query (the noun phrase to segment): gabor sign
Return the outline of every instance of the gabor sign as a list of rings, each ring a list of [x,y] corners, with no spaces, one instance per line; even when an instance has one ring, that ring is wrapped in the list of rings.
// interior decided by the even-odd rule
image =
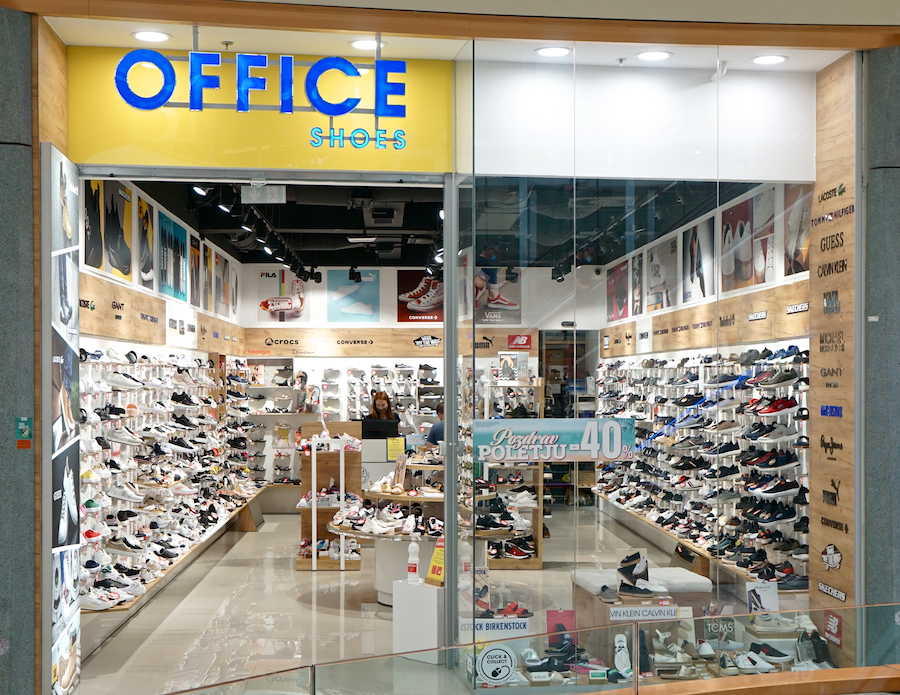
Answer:
[[[128,53],[119,61],[115,75],[116,88],[123,100],[136,109],[153,110],[163,107],[169,102],[176,88],[176,73],[170,60],[159,52],[148,49],[138,49]],[[349,60],[339,57],[325,57],[309,66],[304,82],[305,96],[314,110],[330,117],[342,116],[352,112],[359,106],[360,99],[349,97],[339,102],[327,101],[319,91],[319,80],[327,71],[336,70],[351,78],[361,77],[360,72]],[[318,126],[310,131],[312,146],[318,147],[327,142],[330,147],[344,147],[345,142],[358,149],[374,143],[375,149],[385,149],[389,141],[397,151],[406,147],[405,131],[397,129],[389,139],[386,130],[378,129],[371,133],[362,128],[355,129],[345,136],[343,128],[330,128],[328,133]],[[389,80],[391,75],[406,73],[406,61],[375,60],[375,117],[406,118],[405,104],[387,103],[390,96],[405,96],[406,84]],[[204,109],[205,90],[220,89],[220,76],[211,71],[223,64],[220,53],[190,52],[189,57],[189,105],[191,110],[200,111]],[[250,91],[267,91],[267,77],[250,75],[250,70],[268,68],[268,55],[238,53],[235,57],[236,81],[235,109],[239,112],[250,111]],[[128,80],[129,71],[137,64],[150,64],[161,70],[163,85],[155,95],[141,96],[131,89]],[[280,113],[294,113],[294,56],[282,55],[279,60]]]

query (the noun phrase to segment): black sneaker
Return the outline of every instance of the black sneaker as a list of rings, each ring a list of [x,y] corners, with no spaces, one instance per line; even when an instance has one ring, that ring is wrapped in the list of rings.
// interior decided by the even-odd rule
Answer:
[[[105,209],[104,245],[106,250],[106,254],[110,264],[124,275],[128,276],[131,272],[132,257],[130,248],[127,242],[118,209],[114,204]]]
[[[189,429],[197,429],[198,425],[185,416],[183,415],[179,415],[174,418],[174,422],[185,427]]]
[[[622,598],[649,598],[653,596],[653,592],[649,590],[636,587],[622,581],[617,591],[618,596]]]

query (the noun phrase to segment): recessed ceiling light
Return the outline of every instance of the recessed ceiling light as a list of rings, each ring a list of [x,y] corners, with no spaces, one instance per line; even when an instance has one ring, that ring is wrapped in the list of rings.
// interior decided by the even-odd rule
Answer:
[[[357,40],[350,43],[353,48],[359,50],[375,50],[378,46],[378,42],[374,40]],[[383,42],[380,43],[381,47],[387,45]]]
[[[637,58],[644,61],[661,61],[672,57],[672,53],[665,51],[646,51],[636,55]]]
[[[545,47],[537,49],[535,52],[542,57],[562,57],[568,55],[571,51],[571,49],[564,47],[552,47]]]
[[[787,56],[775,55],[762,55],[752,59],[752,62],[758,65],[774,65],[782,63],[787,60]]]
[[[171,38],[171,35],[163,32],[155,31],[139,31],[133,33],[134,38],[140,41],[149,42],[163,42]]]

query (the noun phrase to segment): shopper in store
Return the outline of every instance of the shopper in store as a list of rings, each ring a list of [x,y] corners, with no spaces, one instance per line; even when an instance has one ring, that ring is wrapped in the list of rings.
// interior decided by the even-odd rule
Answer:
[[[363,419],[395,420],[400,421],[399,415],[393,411],[390,400],[390,398],[386,392],[381,391],[373,394],[372,399],[374,405],[373,410]]]
[[[437,448],[440,442],[444,441],[444,405],[442,401],[436,407],[436,411],[439,421],[433,424],[426,439],[426,444],[428,449]]]

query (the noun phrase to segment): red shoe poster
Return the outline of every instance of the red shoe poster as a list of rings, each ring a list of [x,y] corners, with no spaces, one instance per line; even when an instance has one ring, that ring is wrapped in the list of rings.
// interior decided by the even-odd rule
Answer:
[[[444,314],[443,310],[444,290],[443,282],[423,270],[398,270],[397,286],[398,290],[397,313],[399,323],[442,322]]]
[[[613,321],[629,317],[629,261],[625,261],[607,270],[607,321]]]

